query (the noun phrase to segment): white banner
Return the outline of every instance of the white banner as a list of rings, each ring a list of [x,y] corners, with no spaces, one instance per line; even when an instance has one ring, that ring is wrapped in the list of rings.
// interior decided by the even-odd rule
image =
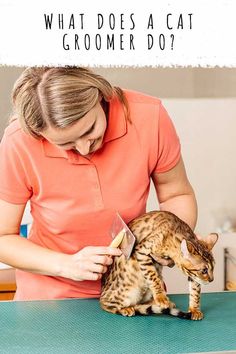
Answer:
[[[45,65],[118,66],[163,66],[167,66],[236,67],[236,22],[235,18],[236,0],[149,0],[145,3],[134,0],[118,1],[104,0],[94,1],[57,0],[59,1],[0,0],[0,64],[22,66]]]

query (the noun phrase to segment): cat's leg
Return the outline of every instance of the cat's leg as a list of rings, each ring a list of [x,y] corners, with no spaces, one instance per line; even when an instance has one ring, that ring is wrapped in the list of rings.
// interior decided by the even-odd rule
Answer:
[[[161,265],[157,271],[157,269],[153,263],[152,259],[150,256],[140,252],[139,255],[137,251],[137,258],[139,263],[140,269],[143,275],[146,280],[149,287],[152,293],[155,304],[159,305],[162,308],[169,308],[170,304],[170,301],[166,294],[163,281],[162,282],[161,269]]]
[[[120,314],[124,316],[133,316],[135,315],[135,311],[134,307],[130,306],[131,307],[123,307],[123,308],[116,304],[112,305],[110,301],[109,304],[103,303],[105,302],[100,301],[101,308],[106,311],[115,314]]]
[[[191,314],[191,319],[194,320],[200,320],[203,318],[203,314],[200,309],[200,299],[201,289],[201,285],[196,282],[189,277],[189,311]]]
[[[103,310],[110,312],[114,314],[120,314],[124,316],[134,316],[135,314],[134,304],[138,301],[140,297],[140,293],[139,289],[135,288],[136,289],[130,290],[126,289],[126,291],[121,291],[122,289],[122,285],[121,288],[115,289],[110,289],[106,292],[105,293],[103,292],[100,298],[100,304]]]
[[[135,307],[131,306],[129,307],[127,307],[119,309],[120,310],[116,313],[122,314],[121,315],[130,317],[135,315]]]

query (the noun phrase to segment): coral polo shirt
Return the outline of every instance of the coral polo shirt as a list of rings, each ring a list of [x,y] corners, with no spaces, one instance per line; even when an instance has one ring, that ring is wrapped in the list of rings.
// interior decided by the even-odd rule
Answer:
[[[43,247],[68,254],[72,254],[89,245],[100,246],[109,245],[111,241],[109,230],[117,210],[127,223],[132,219],[145,212],[150,183],[150,177],[154,172],[162,173],[171,169],[176,165],[180,157],[180,143],[172,123],[166,111],[160,101],[156,98],[132,91],[125,91],[129,105],[132,124],[126,121],[122,106],[116,97],[110,103],[107,129],[105,134],[103,147],[88,158],[82,156],[72,151],[64,151],[45,140],[38,140],[27,134],[20,127],[18,121],[14,121],[6,129],[1,143],[0,154],[0,199],[15,204],[22,204],[30,200],[33,223],[28,238],[33,242]],[[17,289],[15,300],[37,299],[100,297],[100,281],[74,281],[59,277],[46,276],[23,271],[17,269]]]

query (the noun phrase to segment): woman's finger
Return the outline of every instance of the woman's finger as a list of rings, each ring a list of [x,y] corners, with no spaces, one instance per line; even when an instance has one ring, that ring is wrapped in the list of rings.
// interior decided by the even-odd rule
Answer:
[[[109,256],[104,255],[104,256],[99,255],[98,255],[91,256],[90,260],[97,264],[107,265],[111,265],[113,263],[113,259]]]
[[[99,264],[93,263],[89,266],[88,270],[90,271],[90,272],[103,274],[104,273],[107,271],[107,266]]]
[[[109,247],[96,247],[88,246],[79,252],[87,255],[104,255],[119,256],[123,253],[122,252],[119,248]]]

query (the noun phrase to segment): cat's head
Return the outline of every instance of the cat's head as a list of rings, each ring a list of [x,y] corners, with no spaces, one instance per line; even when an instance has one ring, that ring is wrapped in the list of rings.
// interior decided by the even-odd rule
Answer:
[[[204,240],[199,240],[194,244],[184,239],[182,240],[181,244],[182,260],[180,266],[183,272],[196,282],[200,284],[206,284],[214,280],[213,272],[215,263],[214,258],[211,251],[213,247],[217,241],[219,235],[212,233],[207,236]]]

